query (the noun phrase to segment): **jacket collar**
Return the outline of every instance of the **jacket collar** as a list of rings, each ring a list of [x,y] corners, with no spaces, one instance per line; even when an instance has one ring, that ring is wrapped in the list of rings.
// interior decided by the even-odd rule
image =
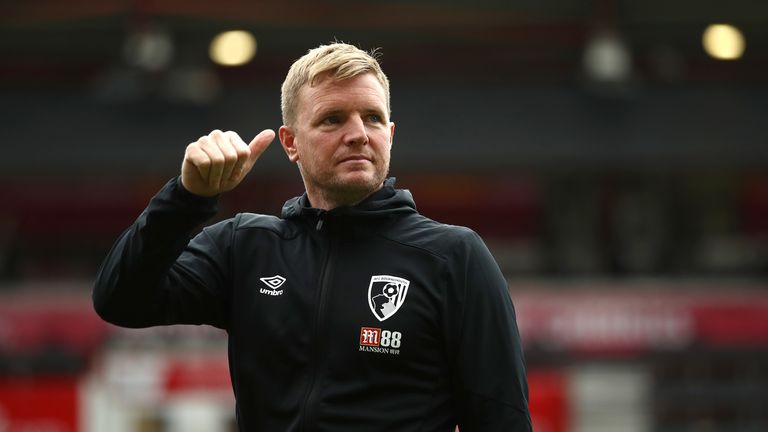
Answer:
[[[331,217],[374,218],[383,217],[388,218],[400,214],[413,213],[417,211],[411,192],[407,190],[394,188],[396,178],[390,177],[384,181],[383,187],[356,205],[340,207],[327,211],[310,207],[306,192],[301,196],[290,199],[284,204],[281,215],[283,219],[290,219],[302,217],[315,219],[324,214]]]

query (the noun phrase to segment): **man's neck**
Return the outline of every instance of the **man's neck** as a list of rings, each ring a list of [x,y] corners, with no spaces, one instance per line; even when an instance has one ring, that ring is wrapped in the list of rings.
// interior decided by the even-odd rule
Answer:
[[[355,191],[335,193],[328,191],[316,191],[311,188],[306,188],[308,200],[312,208],[327,210],[331,210],[335,208],[353,206],[361,202],[379,190],[383,187],[383,183],[376,188],[370,191]]]

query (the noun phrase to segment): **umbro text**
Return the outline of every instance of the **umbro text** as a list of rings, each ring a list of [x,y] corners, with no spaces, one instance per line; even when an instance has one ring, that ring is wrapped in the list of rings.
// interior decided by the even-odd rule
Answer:
[[[269,295],[274,296],[278,296],[283,294],[283,290],[274,290],[262,288],[260,288],[260,293]]]

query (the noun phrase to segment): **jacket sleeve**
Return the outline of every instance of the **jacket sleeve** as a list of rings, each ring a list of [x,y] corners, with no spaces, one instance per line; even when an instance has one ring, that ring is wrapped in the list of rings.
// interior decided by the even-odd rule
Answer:
[[[228,239],[232,222],[223,222],[205,229],[190,242],[190,236],[194,229],[216,213],[217,199],[200,197],[185,191],[176,178],[167,183],[152,199],[147,207],[129,229],[120,236],[106,257],[97,275],[92,296],[95,310],[106,321],[120,326],[136,328],[170,324],[210,324],[223,329],[226,324],[226,282],[227,255],[220,239]]]
[[[455,266],[454,285],[455,295],[449,307],[452,346],[455,351],[453,370],[453,381],[458,425],[461,432],[531,432],[532,428],[528,404],[528,390],[524,360],[513,304],[509,294],[507,283],[494,259],[478,235],[468,230],[462,241],[455,249],[459,261]]]

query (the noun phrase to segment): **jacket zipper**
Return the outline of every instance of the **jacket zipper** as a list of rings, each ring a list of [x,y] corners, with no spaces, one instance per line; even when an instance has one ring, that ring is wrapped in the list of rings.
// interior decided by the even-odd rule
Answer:
[[[309,381],[304,398],[302,410],[302,420],[300,430],[305,431],[315,430],[314,426],[316,414],[316,407],[318,395],[317,386],[317,378],[320,360],[324,343],[325,335],[320,331],[320,327],[324,324],[325,305],[331,278],[335,264],[337,241],[333,239],[328,239],[328,251],[322,271],[321,276],[321,282],[319,290],[319,298],[312,330],[312,339],[310,353],[311,368],[310,372]],[[322,231],[325,213],[320,215],[316,228],[317,231]]]

